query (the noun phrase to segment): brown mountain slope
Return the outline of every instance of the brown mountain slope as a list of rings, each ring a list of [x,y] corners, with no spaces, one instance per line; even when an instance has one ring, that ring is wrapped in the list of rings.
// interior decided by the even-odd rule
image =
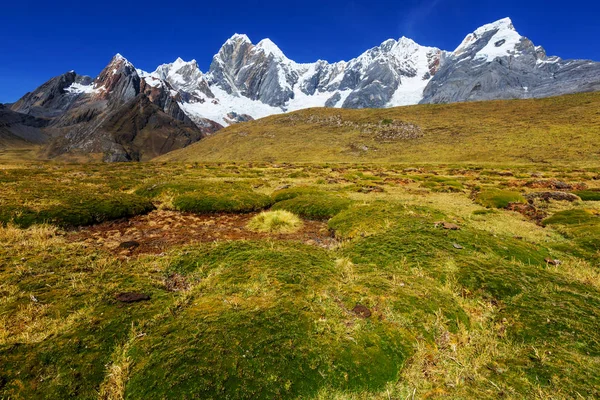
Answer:
[[[42,143],[47,140],[47,136],[43,133],[42,129],[48,124],[47,120],[34,117],[15,112],[0,104],[0,148],[25,147],[29,145]]]
[[[139,95],[111,113],[94,118],[101,123],[92,129],[87,121],[80,124],[82,129],[78,134],[77,142],[82,143],[81,147],[85,153],[96,154],[104,153],[104,161],[145,161],[170,151],[186,146],[199,140],[204,136],[203,132],[191,123],[176,120],[167,114],[149,100],[147,96]],[[73,131],[76,127],[70,126],[56,131],[65,131],[64,135],[55,133],[55,137],[48,147],[46,154],[51,158],[69,152],[72,141],[68,140],[68,131]],[[89,146],[85,144],[89,137]]]

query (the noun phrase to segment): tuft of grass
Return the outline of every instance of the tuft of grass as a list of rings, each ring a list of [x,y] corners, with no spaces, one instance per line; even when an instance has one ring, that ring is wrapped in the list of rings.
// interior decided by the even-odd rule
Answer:
[[[526,203],[526,199],[518,192],[508,191],[496,189],[486,189],[477,194],[475,201],[479,204],[485,207],[490,208],[507,208],[510,203]]]
[[[302,220],[292,213],[284,210],[276,210],[274,211],[268,211],[262,212],[251,219],[247,225],[248,229],[259,232],[276,233],[292,233],[297,231],[301,228],[303,224]]]

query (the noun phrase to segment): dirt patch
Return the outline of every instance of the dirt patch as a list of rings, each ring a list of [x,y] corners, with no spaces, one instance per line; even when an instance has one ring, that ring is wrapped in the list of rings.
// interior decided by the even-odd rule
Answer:
[[[168,276],[165,280],[165,286],[168,291],[176,292],[181,291],[185,291],[189,290],[190,286],[189,284],[183,275],[175,273]]]
[[[145,215],[138,216],[125,220],[112,221],[88,227],[79,228],[67,234],[67,239],[71,242],[83,243],[87,246],[102,248],[122,256],[132,256],[140,254],[160,254],[175,246],[196,243],[235,240],[256,240],[267,239],[300,241],[306,244],[329,248],[335,245],[336,241],[327,227],[327,223],[316,221],[304,221],[304,225],[298,232],[287,234],[273,234],[253,232],[245,228],[248,222],[257,213],[245,214],[222,214],[200,215],[162,210],[158,210]]]
[[[353,314],[354,313],[361,318],[367,318],[371,317],[372,314],[370,310],[365,306],[361,304],[357,304],[352,310]]]
[[[537,223],[537,224],[541,224],[542,220],[547,217],[547,213],[541,210],[530,204],[516,203],[510,203],[507,208],[507,210],[518,212],[527,218]]]

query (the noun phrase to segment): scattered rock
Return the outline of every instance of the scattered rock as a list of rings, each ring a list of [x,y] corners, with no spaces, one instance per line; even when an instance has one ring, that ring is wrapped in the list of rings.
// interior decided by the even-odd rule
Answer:
[[[132,250],[140,246],[140,243],[136,241],[127,241],[119,244],[119,248],[121,249]]]
[[[291,187],[291,185],[287,184],[283,184],[285,185],[282,185],[276,188],[276,190],[282,190],[287,189]]]
[[[406,178],[385,178],[384,182],[388,184],[408,185],[408,184],[416,182],[414,180]]]
[[[557,259],[553,259],[547,258],[546,257],[545,262],[550,265],[557,266],[561,265],[563,263],[559,260]]]
[[[501,171],[497,173],[499,174],[497,175],[502,176],[514,176],[514,173],[510,171]]]
[[[460,249],[458,250],[464,249],[464,247],[456,243],[453,243],[453,247],[456,249]]]
[[[458,225],[451,223],[446,223],[446,221],[443,225],[443,228],[447,230],[460,230],[460,227]]]
[[[535,180],[526,182],[524,186],[531,188],[542,188],[560,190],[585,190],[588,186],[584,183],[571,184],[553,179],[548,180]]]
[[[539,199],[547,202],[551,200],[572,202],[581,200],[579,197],[571,193],[561,192],[537,192],[533,193],[528,193],[525,197],[529,200]]]
[[[150,295],[134,292],[123,292],[125,293],[120,293],[115,296],[115,300],[125,303],[133,303],[137,302],[150,300]]]
[[[361,187],[358,191],[360,193],[380,193],[384,192],[384,189],[382,187],[378,186],[363,186],[365,187]]]
[[[365,306],[360,304],[357,304],[352,310],[352,312],[356,314],[358,317],[363,318],[369,318],[372,314],[370,310]]]
[[[169,275],[165,280],[165,287],[167,290],[172,292],[185,291],[189,290],[190,286],[189,284],[183,275],[176,273]]]
[[[456,224],[443,221],[437,221],[439,222],[435,222],[434,224],[436,228],[440,226],[444,229],[449,230],[460,230],[460,227],[457,225]]]

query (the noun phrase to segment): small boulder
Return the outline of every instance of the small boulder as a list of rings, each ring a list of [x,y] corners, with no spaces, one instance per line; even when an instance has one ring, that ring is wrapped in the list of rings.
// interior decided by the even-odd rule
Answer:
[[[141,293],[135,292],[123,292],[125,293],[120,293],[115,296],[115,299],[120,302],[127,303],[132,303],[151,300],[150,299],[150,295]]]
[[[548,265],[558,266],[562,264],[562,262],[560,260],[556,259],[546,258],[545,261]]]
[[[460,227],[457,225],[456,224],[443,221],[437,221],[439,222],[435,222],[434,224],[436,228],[441,226],[443,229],[450,230],[460,230]]]
[[[140,243],[136,241],[127,241],[119,244],[119,248],[121,249],[128,250],[132,250],[140,246]]]

